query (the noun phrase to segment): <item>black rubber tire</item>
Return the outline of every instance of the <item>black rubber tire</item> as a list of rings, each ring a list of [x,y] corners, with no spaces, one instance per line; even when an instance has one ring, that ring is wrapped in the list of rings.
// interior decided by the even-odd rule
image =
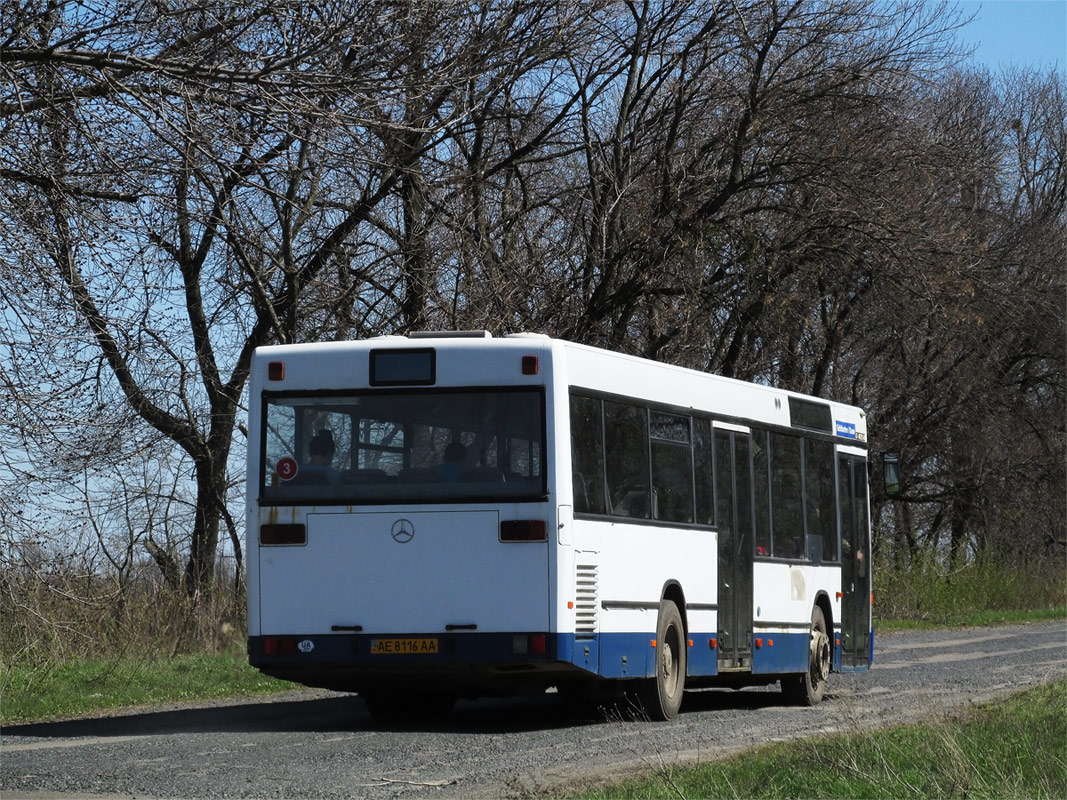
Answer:
[[[791,702],[804,706],[814,706],[822,701],[831,665],[831,648],[826,619],[821,607],[815,605],[812,612],[809,640],[809,655],[808,668],[806,672],[781,678],[782,691]]]
[[[655,656],[655,677],[647,682],[639,696],[644,713],[652,720],[663,721],[674,719],[678,714],[683,700],[687,663],[687,642],[683,622],[677,606],[673,601],[663,600],[660,605],[657,624]]]

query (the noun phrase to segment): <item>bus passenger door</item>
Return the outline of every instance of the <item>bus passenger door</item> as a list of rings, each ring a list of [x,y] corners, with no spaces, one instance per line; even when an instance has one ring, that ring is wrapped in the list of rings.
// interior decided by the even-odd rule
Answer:
[[[752,491],[749,434],[729,430],[715,429],[715,453],[718,537],[718,667],[720,671],[750,669],[752,664],[753,552],[752,531]]]
[[[870,661],[871,600],[870,531],[868,516],[866,460],[855,456],[839,455],[838,470],[840,513],[842,529],[842,628],[841,667],[867,667]]]

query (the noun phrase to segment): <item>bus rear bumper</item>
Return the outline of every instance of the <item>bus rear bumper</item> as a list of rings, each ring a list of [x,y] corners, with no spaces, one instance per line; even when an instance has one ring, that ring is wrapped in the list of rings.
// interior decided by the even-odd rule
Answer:
[[[585,671],[558,658],[559,647],[556,635],[540,633],[464,633],[383,635],[351,634],[262,636],[248,638],[249,664],[270,676],[311,686],[342,691],[369,691],[416,683],[421,690],[444,690],[481,695],[519,693],[528,686],[532,690],[543,689],[565,678],[567,673],[580,674]]]

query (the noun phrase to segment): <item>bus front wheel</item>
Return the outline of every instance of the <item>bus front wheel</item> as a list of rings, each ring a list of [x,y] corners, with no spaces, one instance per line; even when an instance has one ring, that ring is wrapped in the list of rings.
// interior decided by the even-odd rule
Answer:
[[[817,605],[813,608],[809,640],[808,669],[804,673],[782,677],[781,682],[782,690],[789,700],[800,705],[811,706],[818,704],[823,698],[826,684],[831,666],[831,648],[825,616],[821,608]]]
[[[656,637],[655,658],[655,678],[647,682],[640,699],[644,710],[651,719],[661,721],[673,719],[679,712],[683,697],[687,666],[687,645],[684,628],[678,606],[671,600],[662,600],[659,610]]]

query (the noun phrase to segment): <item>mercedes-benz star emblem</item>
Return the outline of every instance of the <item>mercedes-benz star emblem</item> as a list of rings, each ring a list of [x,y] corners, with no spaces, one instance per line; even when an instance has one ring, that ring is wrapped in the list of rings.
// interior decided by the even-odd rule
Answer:
[[[391,528],[391,535],[394,540],[399,543],[406,543],[412,540],[415,534],[414,525],[410,520],[403,518],[394,522]]]

